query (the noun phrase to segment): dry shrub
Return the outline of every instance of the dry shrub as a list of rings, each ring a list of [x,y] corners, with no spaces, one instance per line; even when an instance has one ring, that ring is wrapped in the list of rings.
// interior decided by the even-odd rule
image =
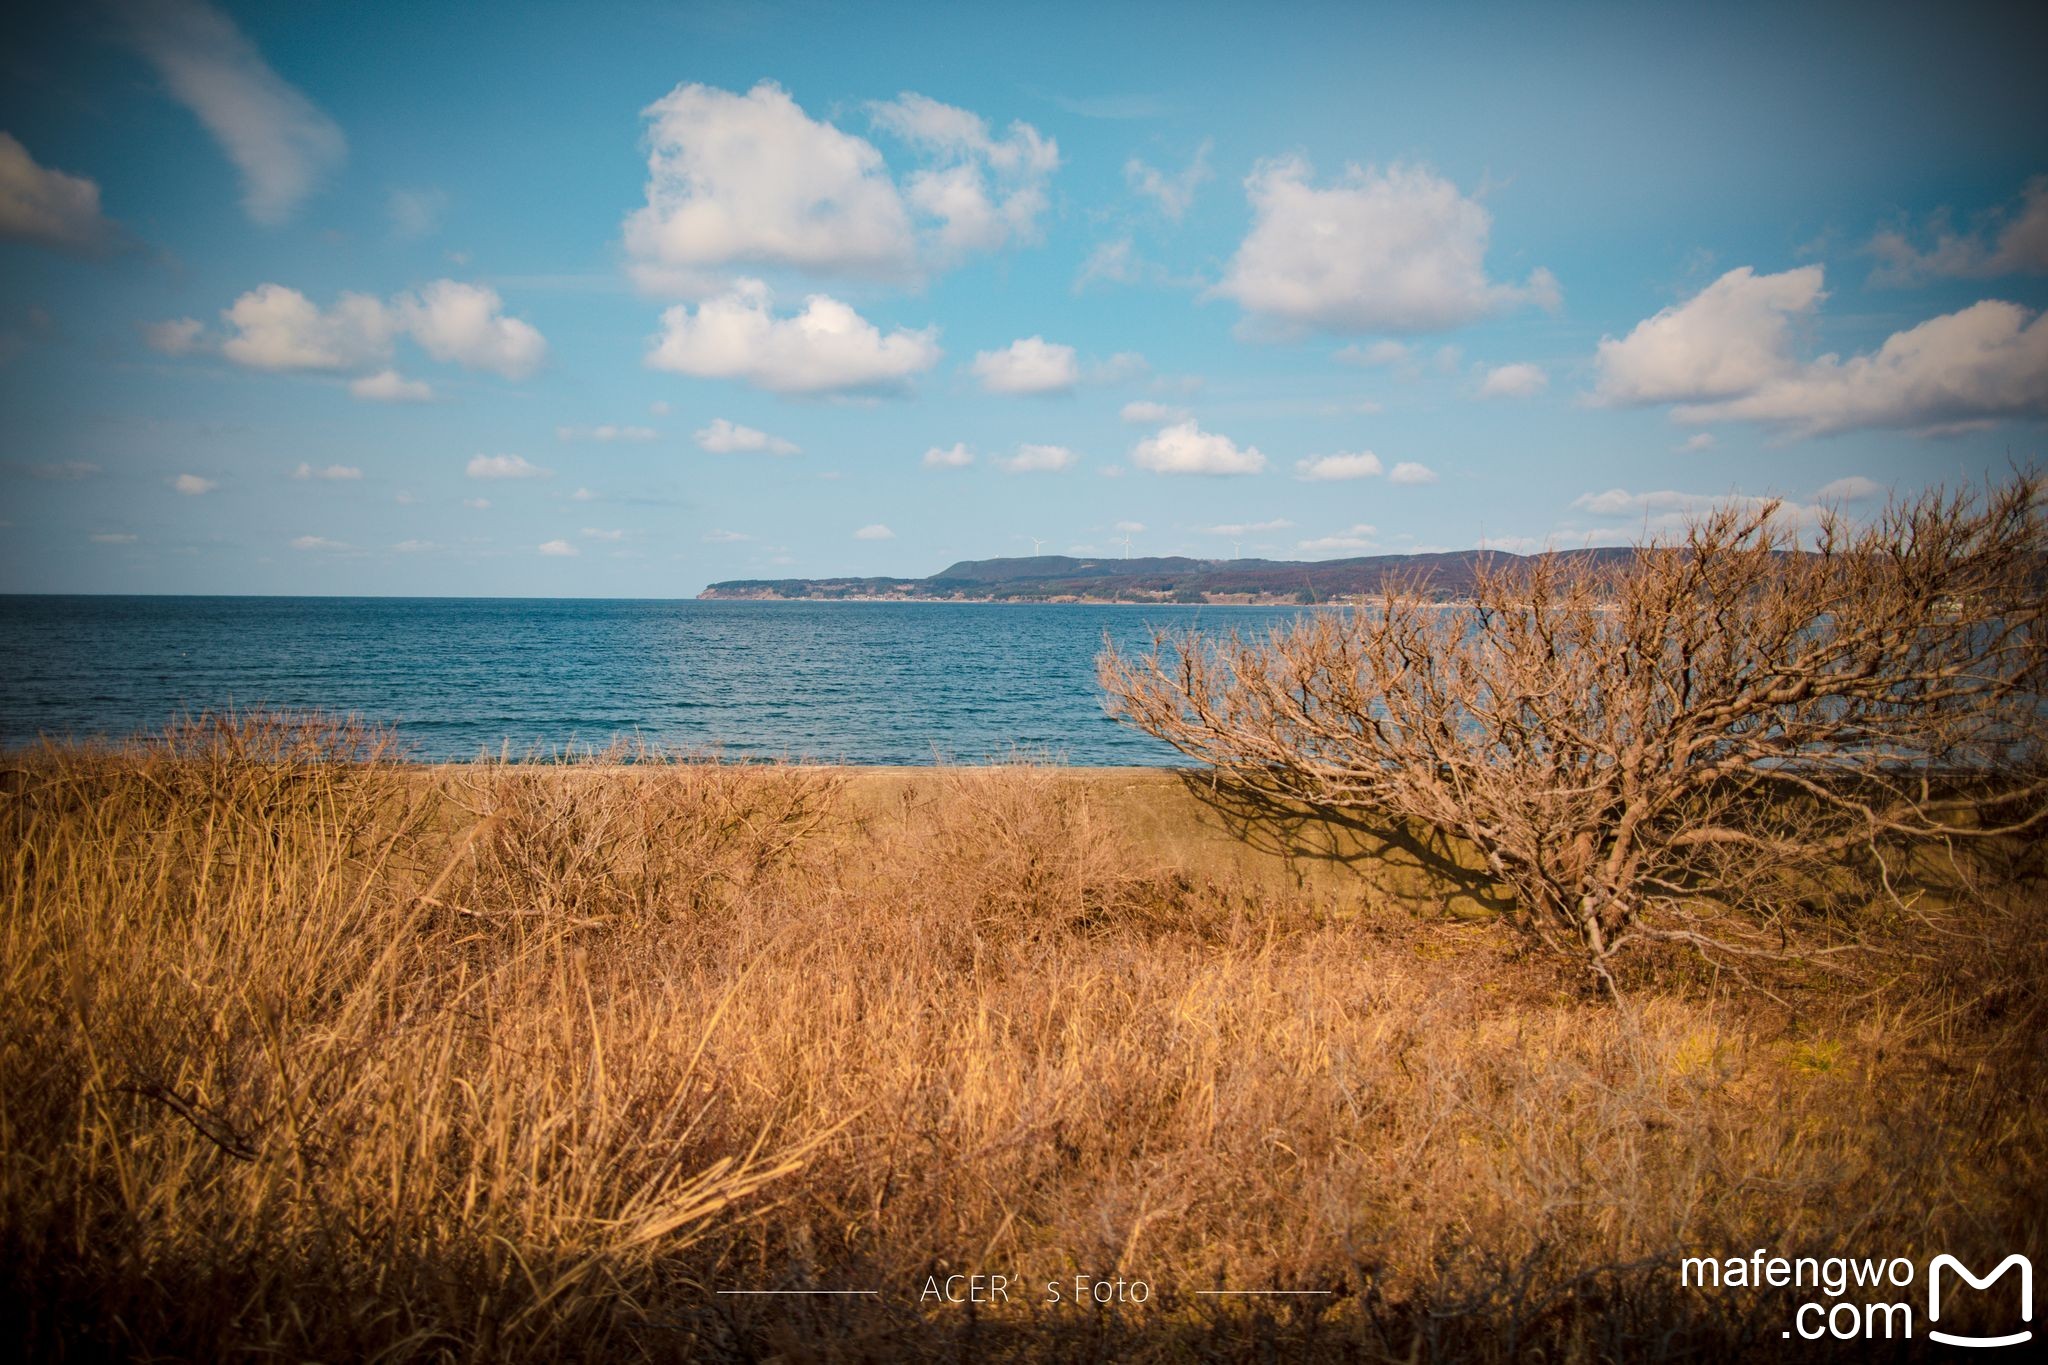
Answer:
[[[1571,972],[1498,925],[1434,926],[1397,909],[1337,924],[1307,904],[1184,882],[1104,818],[1083,775],[1031,767],[917,776],[910,799],[862,811],[832,777],[784,768],[651,764],[417,771],[294,769],[290,783],[382,783],[366,838],[279,816],[275,835],[166,775],[172,754],[26,755],[6,788],[0,1032],[0,1293],[32,1354],[512,1359],[1686,1359],[1866,1352],[1783,1339],[1790,1299],[1679,1290],[1679,1254],[1959,1255],[1973,1266],[2044,1248],[2043,900],[2026,864],[2000,871],[2004,909],[1862,998],[1774,978],[1785,1005],[1676,974],[1632,986],[1626,1007],[1587,1000]],[[1149,1281],[1145,1306],[1047,1306],[1044,1285],[1080,1274]],[[949,1308],[918,1299],[927,1274],[1009,1274],[1009,1303]],[[720,1297],[736,1288],[881,1289],[875,1297]],[[1257,1286],[1328,1291],[1327,1297],[1240,1300],[1197,1291]],[[271,780],[227,765],[224,790],[262,793]]]

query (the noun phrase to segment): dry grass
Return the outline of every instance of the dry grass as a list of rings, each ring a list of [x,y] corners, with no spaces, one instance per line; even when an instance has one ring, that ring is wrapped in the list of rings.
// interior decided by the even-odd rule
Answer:
[[[1190,875],[1135,848],[1085,775],[1040,767],[930,771],[885,803],[853,801],[832,772],[722,763],[407,768],[374,735],[307,719],[197,721],[157,746],[16,755],[0,800],[0,1295],[35,1356],[507,1358],[1646,1359],[1825,1350],[1780,1337],[1792,1298],[1680,1290],[1677,1254],[2043,1255],[2042,914],[2021,898],[1921,967],[1911,936],[1957,929],[1904,921],[1862,996],[1780,979],[1776,999],[1721,984],[1674,958],[1608,1004],[1497,925],[1445,923],[1426,902],[1339,917],[1316,898]],[[1046,1306],[1045,1285],[1081,1274],[1149,1282],[1143,1307]],[[927,1274],[1007,1274],[1008,1305],[920,1305]],[[721,1297],[731,1288],[880,1288],[879,1297]],[[1328,1297],[1238,1299],[1197,1293],[1243,1286],[1330,1290]]]

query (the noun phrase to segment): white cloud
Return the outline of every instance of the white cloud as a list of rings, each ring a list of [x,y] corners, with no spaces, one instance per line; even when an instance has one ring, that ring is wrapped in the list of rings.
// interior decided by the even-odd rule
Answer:
[[[1539,366],[1528,363],[1513,363],[1492,368],[1484,377],[1479,392],[1482,397],[1530,397],[1543,391],[1548,386],[1548,374]]]
[[[1916,248],[1903,229],[1879,231],[1868,248],[1882,263],[1870,278],[1876,284],[1910,284],[1936,278],[1986,278],[2048,271],[2048,176],[2037,176],[2024,187],[2020,204],[1993,215],[1973,233],[1957,233],[1949,227],[1945,215],[1938,216],[1931,225],[1936,240],[1925,250]]]
[[[37,165],[21,142],[9,134],[0,131],[0,238],[28,241],[73,251],[91,252],[101,249],[114,238],[113,226],[101,215],[99,187],[95,181]]]
[[[1154,200],[1164,215],[1175,222],[1181,221],[1190,207],[1198,187],[1212,177],[1207,159],[1214,143],[1205,139],[1197,149],[1189,165],[1179,172],[1169,175],[1132,156],[1127,162],[1124,169],[1126,183],[1134,192]]]
[[[648,366],[704,378],[737,378],[757,387],[780,392],[878,391],[901,388],[912,376],[931,368],[940,356],[933,329],[914,331],[899,329],[886,335],[847,305],[822,294],[810,295],[802,312],[786,319],[773,314],[770,292],[760,281],[746,280],[729,292],[695,307],[676,305],[663,312],[662,331],[645,359]]]
[[[357,370],[387,362],[396,337],[408,333],[433,358],[518,379],[532,373],[546,356],[546,344],[540,333],[522,320],[501,316],[501,300],[494,290],[444,279],[431,283],[419,294],[400,294],[389,302],[361,293],[344,293],[325,311],[295,289],[269,282],[241,295],[222,315],[234,332],[222,345],[222,353],[238,364],[266,370]],[[357,396],[378,398],[406,389],[405,380],[388,386],[373,374]]]
[[[1582,495],[1571,505],[1600,517],[1638,521],[1644,531],[1653,536],[1680,532],[1702,516],[1724,506],[1753,512],[1775,507],[1775,515],[1798,527],[1815,525],[1821,514],[1820,506],[1778,498],[1737,493],[1714,495],[1666,489],[1636,493],[1618,487]]]
[[[588,502],[598,500],[599,495],[587,487],[579,486],[571,495],[571,500],[578,502]]]
[[[175,491],[182,495],[193,496],[203,495],[218,488],[218,481],[187,473],[181,473],[169,482]]]
[[[713,529],[705,533],[701,538],[705,543],[724,544],[730,544],[750,541],[752,537],[742,533],[718,529]]]
[[[434,541],[414,538],[396,543],[391,547],[396,552],[409,554],[416,553],[426,553],[436,551],[444,547]]]
[[[1595,390],[1596,401],[1611,404],[1647,404],[1726,397],[1748,392],[1790,367],[1790,320],[1812,311],[1824,297],[1822,268],[1815,264],[1772,275],[1758,275],[1748,266],[1729,271],[1685,303],[1666,308],[1640,323],[1624,339],[1602,338],[1594,359],[1600,375]]]
[[[1839,501],[1844,502],[1863,501],[1882,496],[1886,491],[1884,486],[1865,476],[1851,475],[1830,482],[1818,489],[1817,496],[1822,501]]]
[[[1330,481],[1349,480],[1378,476],[1383,472],[1382,461],[1373,451],[1364,451],[1310,457],[1296,462],[1296,478],[1306,481]]]
[[[367,401],[388,402],[418,402],[430,400],[433,395],[432,387],[424,381],[408,379],[390,368],[352,380],[348,389],[353,396]]]
[[[1144,523],[1131,520],[1123,520],[1115,523],[1113,529],[1129,534],[1143,533],[1147,528]]]
[[[301,462],[292,476],[297,480],[346,481],[360,481],[363,477],[363,472],[359,467],[337,464],[317,468],[306,462]]]
[[[650,124],[646,204],[626,218],[623,237],[635,276],[645,288],[693,296],[716,293],[729,266],[784,267],[809,273],[905,281],[963,255],[1035,238],[1037,219],[1047,205],[1045,182],[1059,162],[1056,145],[1027,124],[1015,123],[998,139],[978,115],[912,93],[868,108],[877,125],[915,148],[928,161],[899,187],[879,152],[869,141],[808,116],[780,86],[765,80],[743,95],[696,84],[682,85],[642,112]]]
[[[1216,292],[1239,302],[1248,312],[1292,329],[1307,327],[1337,332],[1424,332],[1454,327],[1529,302],[1554,307],[1560,294],[1553,276],[1539,268],[1521,287],[1493,282],[1483,268],[1492,223],[1486,208],[1425,167],[1395,164],[1383,172],[1352,166],[1327,189],[1314,186],[1309,162],[1294,156],[1261,163],[1244,183],[1256,217]]]
[[[150,349],[166,356],[183,356],[196,352],[205,345],[203,324],[196,319],[183,318],[141,325],[145,345]]]
[[[523,320],[502,316],[502,298],[491,288],[442,279],[427,285],[419,295],[402,295],[393,303],[411,337],[436,360],[455,362],[467,368],[493,371],[509,379],[518,380],[535,372],[546,357],[547,345],[539,331]]]
[[[537,548],[540,555],[552,557],[573,557],[580,554],[579,549],[567,540],[555,539],[540,544]]]
[[[1346,345],[1334,353],[1334,358],[1344,363],[1368,367],[1382,367],[1408,364],[1412,358],[1411,348],[1406,344],[1392,340],[1379,340],[1364,346],[1356,344]]]
[[[664,417],[670,415],[672,408],[671,404],[666,400],[655,400],[648,405],[650,414],[659,417]]]
[[[1120,411],[1120,417],[1124,422],[1145,425],[1171,423],[1186,420],[1189,415],[1186,410],[1149,400],[1137,400],[1125,404]]]
[[[559,425],[556,429],[557,438],[563,441],[589,440],[604,443],[627,442],[640,443],[654,440],[659,437],[659,432],[652,428],[635,425],[602,424],[589,428],[579,428]]]
[[[352,547],[346,543],[311,534],[296,537],[290,542],[291,548],[301,551],[314,551],[331,552],[348,550]]]
[[[1046,182],[1059,165],[1058,145],[1025,122],[1013,121],[1004,137],[994,138],[984,120],[971,112],[908,91],[893,101],[869,106],[878,125],[929,155],[937,164],[912,174],[907,183],[907,199],[918,211],[937,222],[932,234],[941,261],[953,261],[970,251],[995,251],[1012,242],[1037,240],[1037,219],[1047,206]]]
[[[474,510],[488,510],[493,505],[488,498],[478,497],[464,499],[462,505],[467,508]]]
[[[465,471],[468,478],[480,480],[496,480],[542,478],[550,476],[551,471],[535,465],[517,454],[501,454],[489,456],[480,453],[469,459]]]
[[[865,541],[882,541],[894,539],[895,533],[885,524],[875,523],[862,526],[853,533],[853,538]]]
[[[930,447],[921,459],[925,468],[964,468],[973,464],[975,456],[965,443],[956,443],[950,447]]]
[[[1225,435],[1202,432],[1195,421],[1187,420],[1164,428],[1153,436],[1140,441],[1133,449],[1131,459],[1139,467],[1161,474],[1242,475],[1261,472],[1267,459],[1256,447],[1239,447]]]
[[[1876,352],[1842,359],[1831,354],[1764,380],[1748,392],[1716,401],[1681,405],[1673,414],[1683,422],[1708,422],[1735,419],[1765,422],[1801,437],[1870,428],[1930,431],[2007,418],[2048,418],[2048,315],[2032,315],[2016,304],[1987,300],[1889,336]]]
[[[268,282],[239,296],[222,315],[234,332],[222,345],[223,355],[239,364],[265,370],[339,370],[360,368],[387,358],[399,321],[380,299],[359,293],[343,293],[332,308],[324,311],[298,290]]]
[[[718,454],[758,452],[781,456],[794,455],[801,451],[794,443],[753,428],[737,424],[720,417],[694,433],[695,442],[705,451]]]
[[[1250,523],[1230,523],[1194,528],[1203,533],[1236,538],[1248,535],[1291,529],[1295,524],[1285,517]]]
[[[1680,453],[1698,453],[1713,448],[1717,443],[1716,437],[1710,432],[1698,432],[1690,436],[1677,448]]]
[[[393,188],[387,195],[386,214],[393,235],[401,239],[417,239],[429,236],[438,231],[448,203],[448,195],[442,190],[431,188]]]
[[[1299,541],[1298,549],[1313,553],[1330,553],[1357,554],[1373,550],[1378,548],[1376,527],[1366,524],[1357,524],[1338,534]]]
[[[586,538],[611,543],[624,542],[632,533],[625,529],[613,529],[586,527],[581,529],[580,534]]]
[[[641,112],[650,121],[647,204],[626,218],[625,246],[647,284],[660,284],[662,274],[690,276],[736,264],[783,266],[814,272],[903,278],[913,270],[914,236],[908,212],[877,150],[865,140],[808,117],[779,85],[763,80],[744,96],[698,84],[682,85]]]
[[[992,462],[1009,473],[1044,472],[1055,472],[1072,467],[1079,458],[1074,451],[1062,446],[1026,443],[1019,446],[1015,454],[1007,457],[998,457]]]
[[[1432,484],[1438,482],[1438,475],[1432,470],[1422,464],[1415,462],[1401,462],[1394,465],[1388,476],[1390,484],[1402,486],[1416,486]]]
[[[172,96],[195,114],[241,173],[245,211],[259,224],[282,223],[346,155],[346,141],[339,127],[299,91],[282,80],[226,14],[197,0],[130,0],[124,5],[130,38],[162,77]]]
[[[394,503],[401,505],[413,505],[418,499],[408,490],[398,490],[393,497]]]
[[[1035,335],[1017,340],[1002,350],[978,352],[971,368],[986,392],[1006,394],[1050,394],[1070,391],[1079,381],[1080,373],[1074,348],[1063,344],[1046,342],[1042,336]]]
[[[132,544],[137,542],[138,538],[134,533],[101,532],[91,534],[89,538],[92,543],[103,544]]]

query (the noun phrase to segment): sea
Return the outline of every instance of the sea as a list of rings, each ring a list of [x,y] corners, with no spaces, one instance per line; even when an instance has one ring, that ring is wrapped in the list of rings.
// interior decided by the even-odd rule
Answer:
[[[39,739],[118,740],[160,729],[178,716],[227,709],[321,710],[393,727],[412,758],[425,762],[557,756],[626,740],[682,752],[864,764],[980,763],[1030,757],[1081,766],[1168,765],[1184,761],[1171,748],[1108,717],[1094,667],[1105,642],[1141,650],[1158,630],[1264,633],[1303,609],[1211,606],[670,600],[460,599],[0,595],[0,747],[17,748]]]

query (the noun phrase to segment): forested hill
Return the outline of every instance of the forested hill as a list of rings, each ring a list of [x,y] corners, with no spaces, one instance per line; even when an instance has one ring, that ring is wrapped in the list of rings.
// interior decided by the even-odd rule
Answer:
[[[1324,601],[1378,594],[1393,582],[1416,582],[1435,597],[1456,598],[1468,594],[1478,563],[1520,558],[1504,552],[1468,550],[1435,554],[1387,555],[1316,561],[1249,559],[1207,560],[1182,557],[1084,558],[1056,555],[960,561],[926,578],[856,577],[727,581],[710,584],[699,597],[709,599],[820,599],[1259,602]],[[1567,551],[1568,557],[1591,566],[1624,559],[1631,552],[1623,547]]]

